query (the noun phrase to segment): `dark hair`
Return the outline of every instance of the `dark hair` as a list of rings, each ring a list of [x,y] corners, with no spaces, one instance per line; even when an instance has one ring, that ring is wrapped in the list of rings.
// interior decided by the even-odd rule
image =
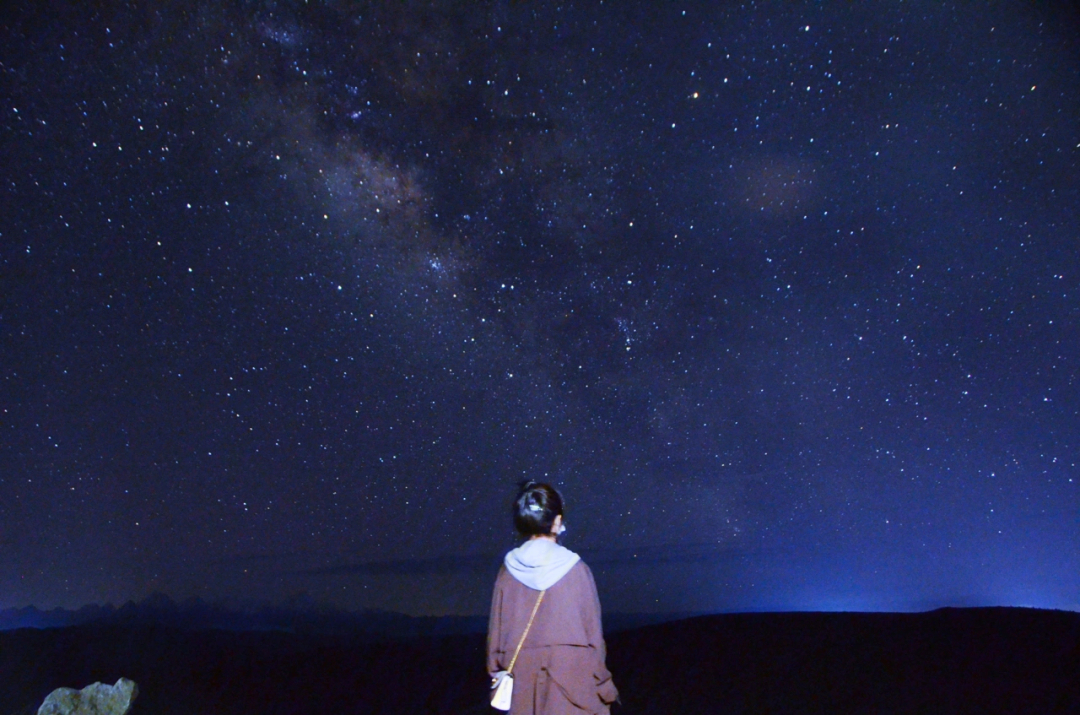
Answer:
[[[515,527],[522,536],[545,535],[550,534],[556,517],[563,514],[563,500],[558,491],[549,484],[528,480],[521,483],[512,507],[512,513]]]

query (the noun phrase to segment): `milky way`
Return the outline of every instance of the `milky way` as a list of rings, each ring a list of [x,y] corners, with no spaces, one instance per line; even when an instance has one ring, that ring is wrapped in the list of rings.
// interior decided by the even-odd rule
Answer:
[[[528,476],[558,483],[569,502],[567,544],[594,565],[605,606],[615,610],[916,609],[947,605],[1078,606],[1077,377],[1080,258],[1080,49],[1075,5],[1008,2],[977,8],[934,3],[673,5],[661,3],[292,3],[14,6],[2,11],[0,346],[0,607],[118,602],[150,595],[275,602],[299,593],[348,608],[380,607],[416,613],[483,613],[499,554],[514,543],[506,508],[516,482]]]

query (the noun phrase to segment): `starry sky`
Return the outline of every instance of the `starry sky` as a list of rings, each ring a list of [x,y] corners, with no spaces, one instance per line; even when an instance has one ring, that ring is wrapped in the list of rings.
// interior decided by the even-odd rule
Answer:
[[[1080,32],[1080,7],[1070,2],[701,2],[317,1],[40,3],[23,0],[0,10],[0,607],[120,603],[159,592],[178,599],[280,602],[298,594],[348,609],[381,608],[416,614],[484,614],[501,554],[515,543],[508,511],[517,481],[529,477],[558,484],[568,501],[566,544],[593,566],[606,611],[909,610],[987,604],[1080,609]]]

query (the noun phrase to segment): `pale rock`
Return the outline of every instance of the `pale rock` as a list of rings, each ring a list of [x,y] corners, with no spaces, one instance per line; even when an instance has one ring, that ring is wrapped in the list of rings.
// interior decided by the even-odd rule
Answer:
[[[98,682],[92,684],[80,690],[69,688],[60,688],[49,694],[38,710],[37,715],[124,715],[128,712],[138,693],[137,683],[122,677],[115,685],[108,685]]]

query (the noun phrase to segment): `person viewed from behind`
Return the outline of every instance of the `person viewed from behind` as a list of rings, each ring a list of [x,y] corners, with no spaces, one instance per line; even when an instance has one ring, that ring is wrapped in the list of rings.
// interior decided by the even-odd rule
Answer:
[[[602,633],[600,604],[592,572],[578,555],[557,543],[557,536],[564,531],[563,501],[558,491],[548,484],[526,481],[520,487],[512,507],[514,525],[525,541],[507,554],[495,582],[489,621],[487,652],[487,670],[492,679],[493,694],[508,670],[513,679],[509,712],[513,715],[607,715],[619,694],[605,665],[606,649]]]

